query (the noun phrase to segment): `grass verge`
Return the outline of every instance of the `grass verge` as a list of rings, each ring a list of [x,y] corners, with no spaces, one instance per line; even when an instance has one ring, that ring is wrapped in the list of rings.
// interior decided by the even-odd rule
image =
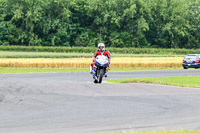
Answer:
[[[56,72],[88,72],[89,74],[89,69],[64,69],[48,68],[0,68],[0,73],[46,73],[51,72],[49,73]],[[137,68],[133,69],[111,69],[110,72],[125,71],[144,71],[159,70],[177,70],[177,68],[166,69],[162,68],[164,69],[160,68],[161,69],[155,68]]]
[[[169,85],[176,86],[185,87],[200,88],[200,76],[180,76],[176,77],[164,77],[148,78],[133,78],[117,79],[112,79],[107,81],[107,82],[114,83],[150,83],[154,84]]]
[[[110,72],[118,72],[122,71],[120,72],[127,71],[150,71],[163,70],[182,70],[182,68],[111,68]]]
[[[145,131],[131,132],[132,131],[128,132],[108,132],[111,133],[200,133],[200,131],[184,130],[180,130],[182,131]]]
[[[12,51],[0,51],[0,58],[82,58],[80,57],[87,58],[92,58],[92,55],[93,57],[95,51],[92,53],[63,53],[47,52],[32,52]],[[186,55],[167,55],[151,54],[123,54],[115,53],[111,53],[111,56],[114,57],[180,57],[182,58]]]
[[[45,68],[41,69],[37,68],[30,68],[32,69],[28,68],[0,68],[0,72],[1,74],[5,73],[3,74],[10,73],[45,73],[60,72],[89,72],[89,69],[58,69],[54,68],[56,69],[50,68]]]

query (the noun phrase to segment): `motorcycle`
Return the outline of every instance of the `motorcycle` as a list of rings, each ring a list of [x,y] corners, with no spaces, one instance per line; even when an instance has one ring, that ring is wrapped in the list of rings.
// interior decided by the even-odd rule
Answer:
[[[95,80],[94,79],[94,83],[101,83],[104,76],[107,71],[109,66],[109,62],[107,57],[103,55],[99,55],[98,57],[97,55],[96,61],[94,67],[94,76],[93,76]]]

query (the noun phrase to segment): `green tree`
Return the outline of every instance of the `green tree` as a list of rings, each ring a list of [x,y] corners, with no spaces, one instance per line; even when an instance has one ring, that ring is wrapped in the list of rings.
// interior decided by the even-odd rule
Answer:
[[[196,0],[119,0],[0,0],[0,45],[23,45],[32,46],[36,45],[51,46],[95,46],[100,42],[106,43],[106,46],[119,47],[145,47],[168,48],[200,48],[200,38],[199,40],[200,32],[200,1]]]

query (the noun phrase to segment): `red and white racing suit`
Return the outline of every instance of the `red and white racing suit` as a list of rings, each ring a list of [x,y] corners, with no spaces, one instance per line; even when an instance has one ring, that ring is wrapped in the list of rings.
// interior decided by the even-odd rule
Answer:
[[[99,48],[98,51],[97,49],[93,57],[93,63],[91,64],[93,69],[94,69],[94,65],[96,60],[96,57],[99,55],[103,55],[108,57],[109,64],[110,64],[111,58],[109,51],[106,49],[103,51],[102,52]]]

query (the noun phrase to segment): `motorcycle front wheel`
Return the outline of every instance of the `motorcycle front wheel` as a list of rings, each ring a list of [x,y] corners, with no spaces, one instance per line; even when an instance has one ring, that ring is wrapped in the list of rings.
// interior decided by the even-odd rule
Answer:
[[[104,74],[104,70],[102,69],[100,69],[100,71],[98,79],[99,83],[103,82],[102,81],[103,76]]]

